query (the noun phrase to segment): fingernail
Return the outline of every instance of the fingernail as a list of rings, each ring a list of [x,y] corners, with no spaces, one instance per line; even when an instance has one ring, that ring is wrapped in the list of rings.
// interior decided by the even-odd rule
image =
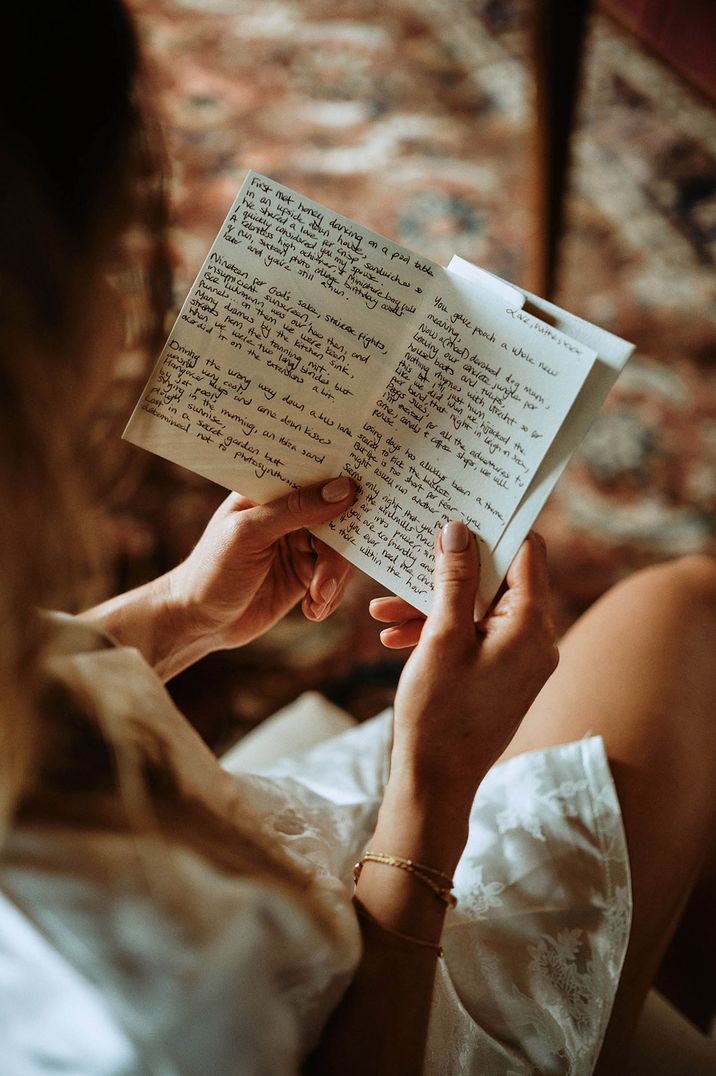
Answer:
[[[341,477],[330,481],[321,489],[321,495],[323,500],[329,503],[337,503],[347,498],[351,492],[351,483],[349,479],[345,477]]]
[[[312,612],[316,620],[322,619],[325,614],[327,610],[327,604],[315,604],[315,602],[312,606]]]
[[[329,603],[334,596],[336,592],[338,584],[336,579],[332,578],[323,583],[320,589],[320,597],[325,604]]]
[[[460,521],[451,521],[442,527],[441,536],[442,552],[458,553],[463,552],[467,549],[469,537],[469,533],[468,529],[464,523]]]

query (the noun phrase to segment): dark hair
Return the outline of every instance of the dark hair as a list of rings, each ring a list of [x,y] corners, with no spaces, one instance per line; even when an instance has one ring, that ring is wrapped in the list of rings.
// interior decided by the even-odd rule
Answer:
[[[97,240],[144,214],[156,238],[165,221],[160,142],[156,126],[149,131],[151,111],[146,108],[146,82],[134,26],[123,5],[115,0],[88,0],[78,3],[41,5],[13,4],[3,18],[0,75],[0,167],[4,191],[0,209],[3,239],[0,268],[3,276],[20,273],[17,287],[36,297],[40,325],[62,324],[69,312],[64,297],[79,262],[95,256]],[[12,61],[22,56],[22,68]]]
[[[87,506],[94,492],[89,484],[97,467],[81,468],[85,445],[94,438],[87,396],[96,379],[98,306],[101,288],[128,346],[148,353],[156,347],[169,299],[164,154],[134,25],[121,0],[80,0],[72,4],[10,4],[3,10],[0,37],[0,500],[4,512],[0,535],[0,756],[6,769],[2,781],[7,816],[25,782],[37,736],[32,734],[38,700],[42,631],[32,605],[72,606],[91,562]]]
[[[110,0],[91,0],[87,3],[45,5],[39,9],[30,4],[14,4],[4,17],[3,36],[5,52],[28,57],[25,76],[18,80],[11,54],[3,58],[2,122],[5,152],[24,169],[28,178],[36,184],[51,213],[68,234],[81,244],[91,238],[103,200],[117,183],[113,181],[121,167],[121,153],[134,120],[132,98],[139,60],[134,32],[123,6]]]

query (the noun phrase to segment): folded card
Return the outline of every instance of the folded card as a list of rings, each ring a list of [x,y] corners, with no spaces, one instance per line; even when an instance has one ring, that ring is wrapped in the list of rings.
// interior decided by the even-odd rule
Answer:
[[[491,601],[516,551],[631,351],[631,345],[457,258],[446,269],[266,177],[250,171],[197,277],[124,433],[129,440],[262,503],[291,488],[345,472],[356,480],[360,493],[348,512],[315,532],[350,561],[422,611],[429,612],[435,537],[440,524],[456,517],[465,520],[478,537],[482,554],[481,608]]]

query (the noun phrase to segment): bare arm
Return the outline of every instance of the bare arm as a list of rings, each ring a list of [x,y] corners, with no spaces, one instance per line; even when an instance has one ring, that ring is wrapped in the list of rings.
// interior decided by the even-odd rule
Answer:
[[[358,972],[325,1031],[321,1045],[304,1070],[312,1076],[355,1076],[411,1076],[421,1072],[438,955],[436,950],[395,937],[392,930],[439,944],[446,907],[425,887],[403,871],[367,861],[363,868],[355,894],[380,926],[360,918],[364,951]],[[451,820],[447,814],[438,819],[433,806],[425,799],[421,805],[409,788],[398,789],[393,786],[387,791],[371,848],[398,854],[452,874],[465,841],[464,811]]]
[[[541,687],[557,664],[547,609],[547,582],[543,544],[535,535],[526,542],[508,575],[508,589],[492,613],[478,626],[473,623],[473,606],[479,578],[478,546],[462,524],[451,524],[438,549],[433,611],[427,621],[399,599],[386,599],[373,614],[377,619],[401,621],[387,633],[390,646],[418,644],[402,674],[395,702],[395,727],[390,776],[371,848],[427,865],[452,876],[466,841],[469,813],[479,783],[506,746]],[[330,1020],[319,1048],[305,1066],[310,1076],[365,1076],[408,1076],[421,1073],[438,955],[434,949],[399,938],[395,932],[437,944],[442,930],[446,907],[428,888],[406,871],[374,862],[365,863],[355,894],[375,922],[361,921],[365,951],[353,982]]]

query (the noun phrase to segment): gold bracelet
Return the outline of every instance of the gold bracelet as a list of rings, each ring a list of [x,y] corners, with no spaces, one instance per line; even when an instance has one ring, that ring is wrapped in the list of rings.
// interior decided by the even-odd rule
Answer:
[[[353,877],[356,884],[360,876],[365,862],[375,862],[390,866],[396,867],[410,873],[430,889],[442,903],[449,907],[455,907],[457,900],[455,896],[451,891],[453,887],[453,880],[438,870],[416,863],[410,859],[385,853],[367,851],[353,867]],[[441,879],[444,884],[439,884],[435,881],[436,877]]]
[[[391,929],[385,927],[376,920],[367,910],[357,897],[353,897],[353,901],[357,916],[375,926],[384,933],[410,943],[426,948],[434,950],[440,959],[444,957],[444,950],[441,944],[419,938]]]

